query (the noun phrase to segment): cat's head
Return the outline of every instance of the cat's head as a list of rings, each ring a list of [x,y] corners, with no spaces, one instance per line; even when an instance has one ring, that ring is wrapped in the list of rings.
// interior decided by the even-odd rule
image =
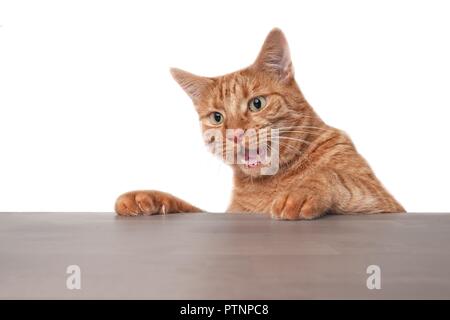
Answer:
[[[220,77],[204,77],[195,75],[179,69],[170,69],[174,78],[191,98],[199,116],[206,143],[217,153],[218,147],[223,158],[241,173],[251,176],[260,176],[262,168],[272,165],[263,161],[262,157],[277,156],[278,166],[283,166],[297,156],[305,144],[305,133],[299,132],[299,127],[314,123],[315,115],[306,102],[294,79],[294,72],[287,41],[281,30],[273,29],[267,37],[255,62],[247,68]],[[257,143],[262,141],[265,136],[269,146],[266,151]],[[230,150],[233,155],[232,161],[230,157]],[[278,132],[269,130],[278,128]],[[236,158],[241,155],[240,161]],[[276,134],[279,138],[274,140]]]

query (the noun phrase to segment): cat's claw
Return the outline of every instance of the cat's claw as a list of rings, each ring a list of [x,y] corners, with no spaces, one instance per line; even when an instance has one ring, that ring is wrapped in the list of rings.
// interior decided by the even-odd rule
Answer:
[[[141,192],[137,191],[135,192],[129,192],[122,195],[117,199],[115,206],[115,210],[119,215],[126,216],[149,215],[156,214],[160,213],[160,209],[161,207],[158,203],[158,199],[150,192]],[[165,211],[165,208],[162,210]],[[164,205],[161,206],[164,207]]]
[[[134,191],[123,194],[116,199],[115,210],[118,215],[125,216],[150,215],[162,214],[163,215],[174,213],[203,212],[202,210],[170,194],[164,192],[153,190],[148,190],[144,191]]]
[[[319,197],[314,195],[306,194],[298,193],[300,194],[294,194],[290,193],[281,195],[274,200],[272,204],[271,211],[271,218],[279,220],[301,220],[299,219],[309,220],[317,218],[325,214],[325,209],[323,205],[320,201]]]

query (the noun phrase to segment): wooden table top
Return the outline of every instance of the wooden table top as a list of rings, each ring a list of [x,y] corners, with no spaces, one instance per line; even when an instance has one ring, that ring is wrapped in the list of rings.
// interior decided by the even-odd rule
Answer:
[[[118,217],[111,213],[0,213],[0,298],[63,299],[117,298],[142,299],[272,299],[361,298],[382,299],[405,298],[450,298],[450,213],[424,213],[330,216],[314,221],[275,221],[264,215],[248,214],[183,214],[130,218]],[[81,290],[68,290],[66,268],[72,264],[80,267]],[[367,289],[368,266],[379,266],[381,289]]]

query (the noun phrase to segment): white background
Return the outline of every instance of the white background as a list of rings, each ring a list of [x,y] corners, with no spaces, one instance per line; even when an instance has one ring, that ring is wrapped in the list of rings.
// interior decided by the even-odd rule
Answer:
[[[203,146],[195,112],[189,99],[169,75],[169,67],[179,67],[201,75],[216,76],[244,67],[253,62],[267,33],[276,25],[284,31],[290,44],[297,80],[310,103],[328,124],[347,131],[382,181],[409,211],[449,211],[448,192],[450,154],[449,150],[450,80],[450,1],[234,1],[167,1],[0,1],[0,211],[111,211],[117,194],[134,189],[158,189],[171,192],[205,209],[223,212],[229,199],[231,186],[231,171],[206,152]]]

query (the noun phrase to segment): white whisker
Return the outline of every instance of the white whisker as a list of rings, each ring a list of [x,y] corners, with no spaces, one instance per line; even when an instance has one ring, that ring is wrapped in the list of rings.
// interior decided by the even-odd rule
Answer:
[[[321,130],[326,131],[335,131],[335,129],[331,129],[327,128],[313,126],[301,125],[297,126],[283,127],[276,128],[280,130],[287,129],[287,130],[294,129],[300,129],[305,128]]]
[[[311,142],[301,139],[289,137],[280,136],[279,139],[284,139],[296,141],[301,142],[306,144],[310,144]]]
[[[285,133],[283,132],[292,133],[298,133],[311,134],[320,135],[324,133],[311,132],[305,131],[289,130],[279,130],[280,133]]]
[[[279,142],[280,145],[291,150],[292,151],[296,154],[300,154],[301,152],[292,146],[288,145],[287,143]],[[272,148],[269,146],[271,150],[272,152]]]

